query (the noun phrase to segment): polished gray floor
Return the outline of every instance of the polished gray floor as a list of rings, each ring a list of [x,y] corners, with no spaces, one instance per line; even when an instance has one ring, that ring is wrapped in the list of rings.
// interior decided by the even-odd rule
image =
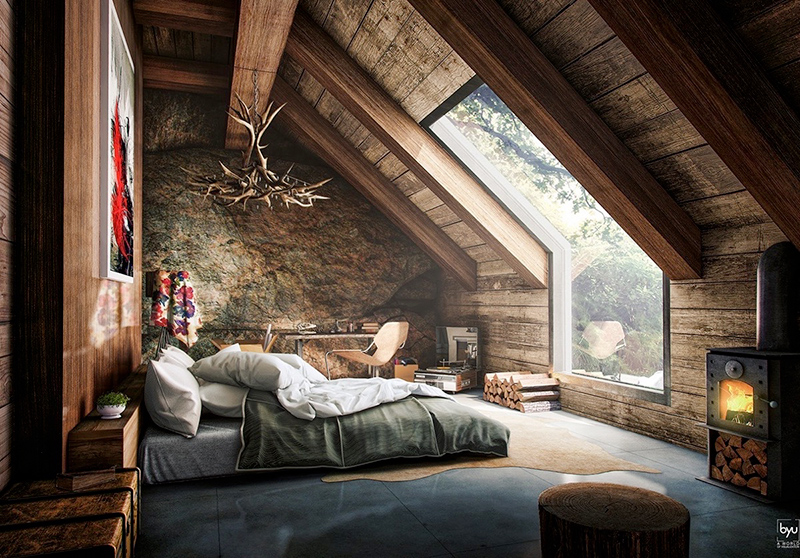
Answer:
[[[330,484],[321,482],[322,472],[281,473],[159,486],[146,486],[143,492],[143,526],[136,556],[143,557],[277,557],[475,557],[527,558],[540,556],[537,498],[544,489],[555,484],[585,481],[612,482],[651,489],[681,501],[691,512],[691,544],[693,557],[779,557],[800,556],[800,550],[777,549],[777,520],[800,520],[800,505],[765,505],[694,479],[704,474],[705,455],[564,412],[530,415],[531,420],[546,420],[596,444],[611,453],[663,471],[658,475],[634,472],[613,472],[595,475],[569,475],[540,470],[513,468],[454,470],[416,481],[398,482],[355,481]]]

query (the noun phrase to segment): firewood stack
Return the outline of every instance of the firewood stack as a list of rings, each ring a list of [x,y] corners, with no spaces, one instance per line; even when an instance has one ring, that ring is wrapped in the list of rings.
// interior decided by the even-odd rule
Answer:
[[[711,468],[711,474],[712,478],[722,482],[728,482],[736,486],[749,488],[758,492],[763,495],[767,495],[767,462],[766,443],[756,441],[738,436],[720,432],[715,441],[715,460]]]
[[[483,400],[502,405],[523,412],[538,412],[546,410],[556,410],[561,408],[558,400],[560,396],[559,381],[545,373],[534,373],[527,371],[511,372],[487,373],[484,379],[484,387]]]

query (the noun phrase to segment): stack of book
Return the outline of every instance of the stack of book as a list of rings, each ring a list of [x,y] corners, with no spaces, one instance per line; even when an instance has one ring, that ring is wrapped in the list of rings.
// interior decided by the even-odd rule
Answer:
[[[378,322],[364,322],[361,328],[364,333],[369,333],[374,334],[378,332],[380,325]]]

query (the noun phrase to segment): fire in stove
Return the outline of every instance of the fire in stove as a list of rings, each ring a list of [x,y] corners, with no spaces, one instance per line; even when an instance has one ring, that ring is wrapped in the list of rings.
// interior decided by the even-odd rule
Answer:
[[[720,382],[720,417],[728,421],[752,427],[754,424],[754,410],[753,387],[743,381],[737,380],[724,380]]]

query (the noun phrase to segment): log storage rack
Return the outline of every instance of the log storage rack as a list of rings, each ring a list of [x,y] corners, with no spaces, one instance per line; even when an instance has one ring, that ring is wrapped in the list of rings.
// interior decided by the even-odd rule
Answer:
[[[560,409],[560,384],[558,379],[550,377],[548,373],[533,373],[529,371],[519,371],[517,372],[501,372],[487,373],[484,378],[484,386],[483,399],[524,413],[536,412]]]

